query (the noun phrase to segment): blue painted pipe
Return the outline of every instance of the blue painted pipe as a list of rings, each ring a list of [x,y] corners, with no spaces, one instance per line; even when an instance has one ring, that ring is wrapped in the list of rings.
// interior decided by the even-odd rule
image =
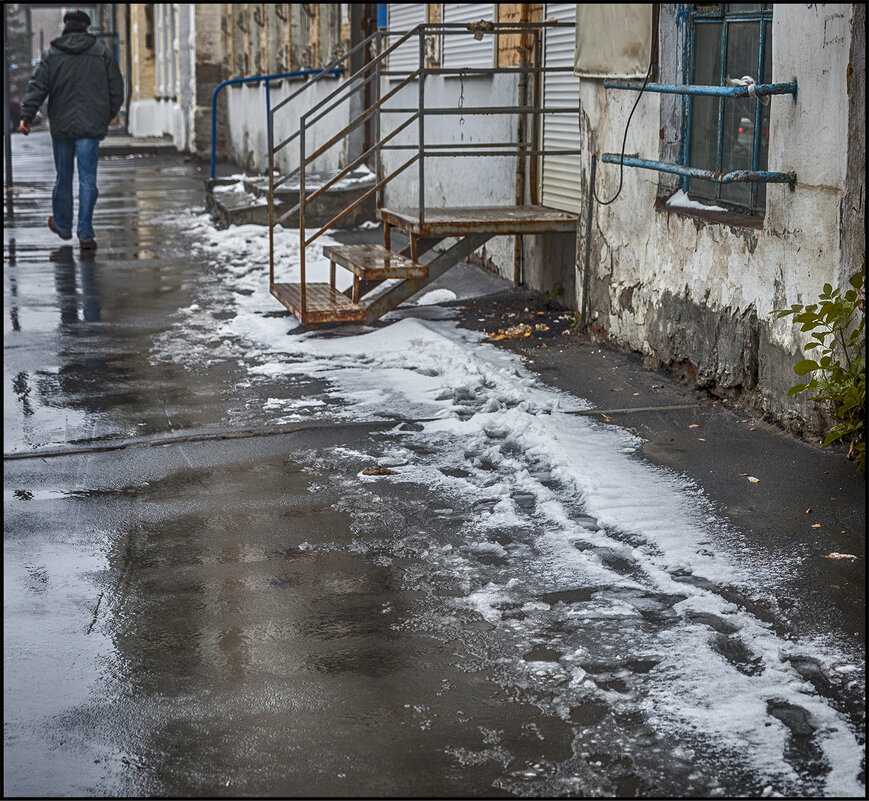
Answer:
[[[649,92],[692,95],[703,95],[742,98],[750,97],[748,86],[717,86],[695,85],[671,85],[650,83],[645,86],[645,91]],[[797,79],[790,82],[773,84],[754,84],[754,96],[765,96],[783,94],[792,94],[795,100],[797,93]],[[639,91],[643,88],[641,82],[627,81],[605,80],[603,84],[605,88],[626,89]]]
[[[285,78],[305,77],[325,72],[321,69],[304,69],[291,72],[229,79],[218,84],[213,92],[212,105],[212,132],[211,155],[211,168],[210,175],[213,180],[215,176],[216,152],[216,137],[217,101],[219,93],[227,85],[266,81],[267,123],[267,132],[270,133],[271,122],[270,115],[270,92],[269,81]],[[336,68],[328,71],[329,74],[338,75],[343,74],[343,70]]]
[[[687,167],[658,161],[654,161],[626,155],[623,161],[624,165],[708,180],[718,183],[796,183],[796,176],[795,172],[777,172],[750,170],[737,170],[726,173],[716,172],[693,167]],[[620,164],[622,159],[620,154],[610,153],[604,153],[601,157],[602,163]]]

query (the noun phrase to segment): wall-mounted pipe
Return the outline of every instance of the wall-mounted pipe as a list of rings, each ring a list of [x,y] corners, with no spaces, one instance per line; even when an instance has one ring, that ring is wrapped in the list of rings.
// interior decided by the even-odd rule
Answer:
[[[776,172],[752,170],[737,170],[726,173],[644,159],[634,156],[624,156],[623,161],[624,166],[629,166],[676,174],[682,176],[705,179],[718,183],[795,183],[797,179],[796,172]],[[617,164],[622,163],[622,155],[613,153],[604,153],[601,157],[602,163]]]
[[[792,81],[784,83],[747,85],[741,86],[687,85],[671,85],[652,83],[647,84],[644,91],[649,92],[688,95],[700,95],[730,97],[737,98],[760,97],[774,95],[791,94],[796,102],[798,87],[796,78]],[[642,83],[629,81],[605,80],[603,84],[605,88],[624,89],[640,91],[643,87]]]

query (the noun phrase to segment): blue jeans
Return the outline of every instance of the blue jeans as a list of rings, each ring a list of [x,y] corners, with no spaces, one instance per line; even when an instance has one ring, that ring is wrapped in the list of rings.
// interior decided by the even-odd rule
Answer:
[[[78,161],[79,191],[79,201],[77,235],[80,240],[94,240],[95,236],[92,224],[93,214],[98,195],[96,178],[99,150],[99,140],[95,138],[52,138],[55,165],[57,177],[52,197],[53,201],[53,215],[55,226],[64,234],[71,233],[73,214],[73,179],[74,161]]]

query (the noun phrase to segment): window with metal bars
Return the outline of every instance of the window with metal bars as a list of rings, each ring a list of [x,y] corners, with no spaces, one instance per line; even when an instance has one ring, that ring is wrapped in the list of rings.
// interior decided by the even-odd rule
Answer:
[[[687,83],[705,85],[729,85],[730,80],[751,76],[758,84],[772,81],[772,24],[773,4],[694,4],[690,40],[691,49],[690,72]],[[767,170],[770,118],[770,107],[753,98],[730,98],[706,96],[689,96],[687,100],[685,163],[689,166],[721,172],[744,169]],[[767,187],[764,183],[737,183],[721,184],[697,178],[683,178],[683,188],[693,197],[756,212],[764,212]]]

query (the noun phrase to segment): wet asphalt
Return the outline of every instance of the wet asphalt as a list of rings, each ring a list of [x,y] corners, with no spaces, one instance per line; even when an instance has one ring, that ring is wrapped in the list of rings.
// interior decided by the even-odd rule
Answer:
[[[4,460],[4,794],[16,796],[701,796],[761,794],[770,781],[747,760],[692,733],[658,725],[642,699],[665,661],[679,596],[548,585],[535,573],[534,527],[503,531],[499,540],[511,557],[467,555],[468,527],[493,498],[448,497],[420,484],[360,480],[359,471],[393,454],[397,437],[408,457],[438,463],[437,443],[413,435],[420,426],[372,421],[302,424],[273,432],[264,400],[279,394],[316,395],[325,389],[317,378],[248,383],[245,365],[232,357],[194,366],[153,358],[154,342],[171,333],[173,313],[198,301],[203,284],[219,280],[191,251],[185,231],[165,219],[204,204],[205,167],[178,156],[111,157],[101,160],[96,222],[99,251],[88,259],[46,229],[53,175],[48,135],[14,136],[15,187],[4,199],[4,454],[67,453]],[[725,596],[786,639],[830,635],[858,669],[837,677],[805,660],[800,672],[865,742],[865,483],[837,451],[822,451],[641,366],[636,359],[563,334],[564,314],[536,296],[513,291],[466,267],[467,292],[487,295],[454,303],[466,326],[492,330],[519,319],[550,320],[549,334],[506,343],[550,384],[588,398],[615,423],[643,435],[643,459],[689,474],[738,531],[744,548],[793,566],[792,579],[772,591]],[[784,723],[781,792],[816,794],[828,771],[798,708],[771,702],[768,725]],[[528,580],[528,595],[504,602],[496,622],[460,603],[475,589],[516,575]],[[755,656],[740,649],[722,622],[710,615],[706,627],[723,659],[740,675],[752,674]],[[593,599],[625,600],[641,615],[579,623],[573,609]],[[582,688],[572,683],[570,654],[582,651]],[[255,437],[226,439],[241,429],[258,430]],[[832,551],[854,554],[854,560],[824,559]],[[632,571],[604,553],[617,573]],[[580,501],[563,501],[582,520]],[[747,486],[742,472],[762,479]]]

